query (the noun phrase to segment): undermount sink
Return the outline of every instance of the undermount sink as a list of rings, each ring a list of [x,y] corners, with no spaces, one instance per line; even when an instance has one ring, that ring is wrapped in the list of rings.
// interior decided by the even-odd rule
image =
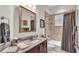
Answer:
[[[32,39],[34,40],[27,40],[23,41],[24,43],[29,45],[32,44],[36,43],[40,40],[36,39]]]
[[[29,47],[29,42],[31,41],[27,40],[24,40],[26,41],[23,41],[17,44],[17,45],[20,49],[24,49],[28,47]]]
[[[24,41],[23,41],[17,44],[17,45],[20,49],[24,49],[35,43],[36,43],[40,40],[26,40]]]

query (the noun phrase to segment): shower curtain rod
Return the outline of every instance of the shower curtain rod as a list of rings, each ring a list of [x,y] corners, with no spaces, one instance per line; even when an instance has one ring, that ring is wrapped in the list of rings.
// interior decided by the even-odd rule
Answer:
[[[58,13],[52,14],[51,16],[55,15],[53,16],[57,15],[64,14],[75,12],[77,10],[69,10],[69,11]]]

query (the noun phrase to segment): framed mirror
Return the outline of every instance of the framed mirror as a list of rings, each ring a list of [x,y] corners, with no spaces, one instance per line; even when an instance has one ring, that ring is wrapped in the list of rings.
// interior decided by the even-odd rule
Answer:
[[[36,31],[36,13],[35,13],[28,9],[20,5],[19,8],[19,32],[29,32]]]

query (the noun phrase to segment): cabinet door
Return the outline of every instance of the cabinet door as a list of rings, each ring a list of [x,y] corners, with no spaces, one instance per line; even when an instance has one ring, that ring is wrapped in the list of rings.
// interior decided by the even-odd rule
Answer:
[[[43,45],[41,43],[39,46],[39,53],[43,53]]]
[[[38,53],[38,46],[35,47],[25,53]]]
[[[39,53],[47,53],[47,41],[45,41],[39,45]]]
[[[43,47],[43,52],[46,53],[47,53],[47,41],[44,41],[44,43],[42,43]]]
[[[47,40],[43,42],[30,50],[25,53],[47,53]]]

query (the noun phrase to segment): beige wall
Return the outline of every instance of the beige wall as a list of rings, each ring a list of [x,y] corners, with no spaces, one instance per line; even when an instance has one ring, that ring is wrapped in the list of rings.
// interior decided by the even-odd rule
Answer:
[[[54,33],[55,37],[54,39],[58,41],[61,41],[62,39],[62,38],[63,26],[55,26],[55,35]]]
[[[14,6],[12,5],[0,5],[0,17],[3,16],[9,19],[10,31],[10,37],[12,40],[13,36],[13,22],[14,18],[13,20],[14,12]]]
[[[37,16],[36,20],[36,24],[37,22],[36,27],[36,32],[31,32],[19,33],[19,19],[18,10],[18,6],[12,5],[11,6],[9,5],[5,6],[0,6],[0,14],[1,16],[5,16],[10,19],[10,27],[11,35],[11,39],[12,39],[16,37],[23,37],[37,34],[40,35],[45,34],[44,31],[45,33],[44,28],[40,28],[40,19],[44,19],[45,21],[45,16],[44,12],[47,11],[46,7],[39,5],[40,6],[35,6],[37,7],[36,12],[36,18]],[[65,8],[63,7],[59,7],[59,8],[54,10],[50,13],[54,13],[52,12],[55,11],[56,10],[56,11],[60,9],[61,8]],[[67,8],[72,7],[73,9],[73,6],[68,6],[70,7],[65,7]],[[25,6],[26,8],[28,7],[26,6]],[[31,10],[31,9],[30,8],[30,10]]]
[[[36,24],[37,22],[36,27],[37,32],[36,30],[36,32],[39,36],[45,34],[45,28],[40,28],[40,19],[46,20],[45,19],[45,7],[40,5],[37,5],[36,8],[36,15],[37,19]]]
[[[44,12],[47,10],[46,7],[40,5],[35,7],[37,8],[36,11],[36,18],[37,16],[36,20],[36,24],[37,22],[36,27],[36,32],[29,32],[19,33],[19,19],[18,10],[18,6],[12,5],[11,6],[9,5],[5,6],[0,6],[0,14],[1,16],[5,16],[10,19],[10,27],[11,35],[11,39],[15,38],[16,37],[23,37],[37,34],[40,35],[45,34],[45,33],[44,29],[46,28],[40,28],[40,19],[44,19],[45,21],[45,16]],[[51,12],[52,14],[55,10],[55,12],[60,9],[62,8],[66,9],[64,7],[61,7],[57,8],[51,11],[53,12]],[[73,9],[75,7],[71,6],[67,6],[69,7],[65,6],[67,9]],[[50,29],[52,28],[49,26],[47,26],[51,28]],[[48,17],[51,18],[51,17],[52,16]],[[26,8],[27,8],[27,7],[26,6]],[[30,10],[31,10],[31,9],[30,8]],[[48,19],[48,21],[49,21],[49,20]],[[54,33],[54,30],[53,31]],[[52,35],[52,34],[51,33],[51,35]]]
[[[50,35],[50,39],[57,40],[57,41],[61,41],[62,40],[62,32],[63,32],[63,23],[62,23],[62,26],[60,25],[60,26],[55,26],[55,15],[52,14],[57,14],[57,13],[59,10],[63,9],[65,10],[68,11],[68,10],[75,10],[75,6],[72,5],[63,5],[63,6],[59,6],[59,7],[50,10],[51,13],[49,14],[52,15],[52,19],[51,16],[47,16],[48,19],[48,23],[50,23],[49,25],[47,26],[47,31],[48,31],[47,35]],[[49,19],[51,20],[49,21]],[[62,20],[60,20],[62,22]],[[50,23],[51,21],[52,23]],[[50,19],[51,18],[51,19]],[[47,19],[46,20],[47,20]]]
[[[35,6],[37,7],[36,11],[37,9],[36,14],[36,32],[27,32],[19,33],[19,16],[18,12],[19,14],[18,10],[18,6],[14,5],[9,6],[11,5],[2,6],[1,4],[0,9],[0,16],[4,16],[10,19],[10,31],[11,37],[10,38],[12,39],[20,37],[24,37],[32,35],[36,35],[36,34],[40,36],[44,34],[45,30],[44,32],[44,28],[40,28],[40,19],[44,19],[45,21],[45,17],[44,14],[45,8],[41,6]],[[27,9],[27,6],[23,6],[26,7]],[[34,10],[33,12],[35,12]],[[30,8],[30,10],[31,10],[31,9]]]
[[[44,29],[46,28],[40,28],[40,19],[41,19],[45,20],[45,16],[44,11],[45,13],[45,8],[41,6],[36,6],[36,32],[29,32],[19,33],[19,19],[18,10],[18,6],[15,6],[14,9],[14,25],[13,30],[14,30],[13,34],[13,38],[20,37],[26,37],[32,35],[36,35],[36,34],[40,36],[46,33],[43,33],[46,31]],[[26,6],[26,8],[27,8],[27,7]]]
[[[25,32],[19,33],[19,17],[18,6],[14,6],[14,14],[13,19],[14,17],[13,24],[14,24],[13,29],[14,33],[13,31],[13,38],[16,38],[17,36],[17,38],[30,36],[31,35],[35,35],[35,32]]]
[[[45,18],[46,22],[45,20],[46,25],[45,29],[46,29],[45,33],[46,31],[46,37],[50,36],[49,37],[50,41],[51,39],[54,40],[61,41],[62,40],[62,36],[63,26],[56,26],[55,23],[55,15],[53,15],[53,16],[47,13],[45,15],[47,16]],[[61,20],[60,19],[60,21],[61,21]]]
[[[46,32],[45,30],[46,36],[47,37],[49,37],[49,39],[53,39],[54,37],[55,31],[55,27],[54,29],[55,24],[53,23],[55,23],[54,18],[54,16],[52,16],[46,12],[45,15],[45,23],[46,27],[45,28]]]

